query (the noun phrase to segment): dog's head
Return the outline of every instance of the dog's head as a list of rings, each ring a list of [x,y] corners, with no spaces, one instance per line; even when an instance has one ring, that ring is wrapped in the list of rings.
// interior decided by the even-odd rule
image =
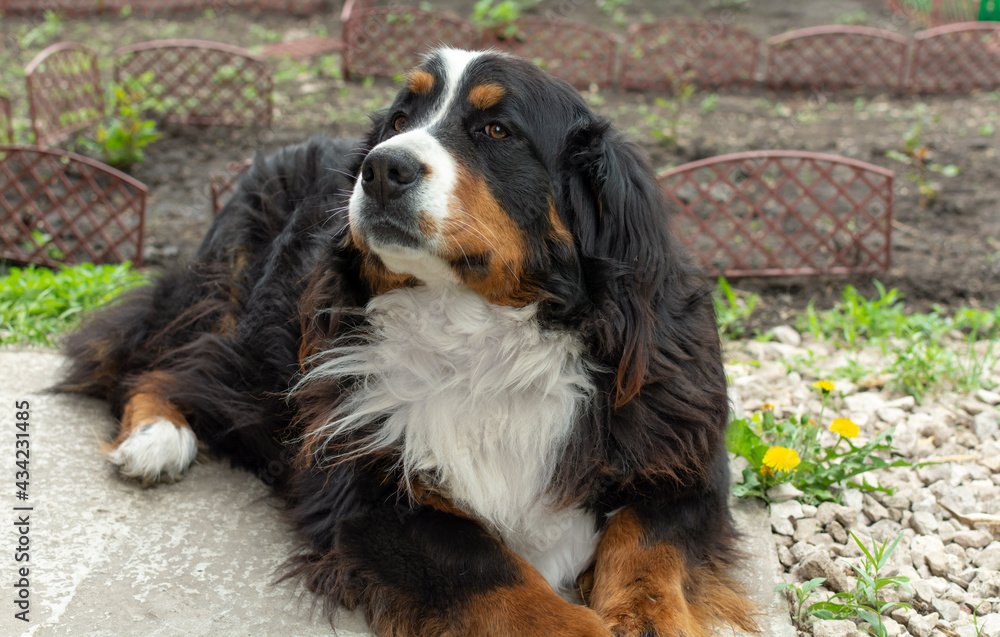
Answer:
[[[429,283],[448,281],[465,285],[493,303],[519,307],[538,302],[542,318],[586,328],[593,349],[606,350],[601,357],[617,366],[618,403],[637,394],[642,381],[653,336],[654,300],[670,270],[672,248],[659,189],[643,157],[603,119],[593,114],[577,91],[527,61],[499,53],[441,49],[412,71],[391,107],[377,116],[349,203],[350,244],[364,256],[362,270],[375,294],[418,281]]]

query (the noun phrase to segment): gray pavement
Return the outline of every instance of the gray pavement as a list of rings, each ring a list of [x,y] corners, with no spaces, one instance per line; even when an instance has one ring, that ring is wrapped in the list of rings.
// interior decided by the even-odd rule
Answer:
[[[283,561],[294,547],[291,534],[280,520],[278,504],[258,480],[219,461],[198,462],[180,483],[147,489],[119,479],[98,448],[110,429],[112,420],[103,402],[78,396],[48,394],[43,390],[57,380],[63,359],[51,350],[0,349],[0,522],[0,635],[59,636],[309,636],[333,633],[327,619],[313,608],[313,597],[297,583],[272,584]],[[783,598],[773,592],[779,569],[763,504],[740,502],[734,510],[751,558],[742,577],[766,611],[762,621],[765,636],[794,637]],[[30,479],[27,502],[15,498],[15,401],[30,401]],[[368,635],[363,620],[345,610],[337,621],[337,634],[346,637]],[[19,572],[28,566],[29,623],[16,619]],[[16,549],[22,537],[17,518],[28,514],[28,562],[15,562]],[[31,511],[14,511],[17,506],[31,506]]]

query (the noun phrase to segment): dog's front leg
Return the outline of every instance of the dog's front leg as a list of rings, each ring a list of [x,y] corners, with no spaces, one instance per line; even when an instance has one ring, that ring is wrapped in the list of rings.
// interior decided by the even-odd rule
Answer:
[[[598,547],[595,565],[581,580],[587,602],[599,614],[616,637],[707,637],[714,634],[714,629],[724,624],[750,632],[758,631],[754,619],[755,605],[745,597],[742,587],[726,573],[737,554],[732,548],[736,537],[726,505],[726,491],[729,485],[723,458],[719,458],[712,481],[702,492],[671,498],[676,491],[664,488],[661,498],[634,503],[621,509],[609,520]]]
[[[363,609],[372,628],[379,636],[522,637],[607,637],[611,635],[593,610],[562,600],[536,570],[472,520],[454,513],[419,504],[415,507],[388,507],[341,521],[332,553],[325,559],[331,572],[319,579],[338,580],[344,602]]]

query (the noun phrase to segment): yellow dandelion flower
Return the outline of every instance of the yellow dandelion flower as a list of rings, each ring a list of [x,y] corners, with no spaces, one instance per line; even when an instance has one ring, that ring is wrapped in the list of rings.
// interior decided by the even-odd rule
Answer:
[[[819,380],[813,384],[813,387],[819,389],[825,393],[828,393],[834,390],[835,386],[834,383],[828,380]]]
[[[773,404],[767,403],[765,403],[760,407],[761,411],[774,411],[775,407]]]
[[[859,432],[859,426],[847,418],[838,418],[832,422],[829,428],[832,431],[846,438],[854,438],[858,436]]]
[[[766,466],[761,466],[760,471],[761,476],[766,477],[773,475],[774,472],[770,467]]]
[[[766,466],[777,471],[790,471],[800,464],[800,457],[796,451],[785,447],[776,446],[768,449],[761,462]]]

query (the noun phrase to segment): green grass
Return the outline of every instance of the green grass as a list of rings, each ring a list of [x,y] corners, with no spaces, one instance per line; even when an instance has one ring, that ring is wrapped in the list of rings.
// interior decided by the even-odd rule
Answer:
[[[868,299],[852,286],[846,286],[838,303],[831,310],[817,311],[812,301],[796,325],[800,331],[811,333],[817,340],[826,340],[852,349],[865,344],[880,346],[887,360],[886,368],[879,370],[866,370],[856,364],[840,368],[841,374],[855,382],[870,371],[891,374],[891,387],[920,399],[943,388],[969,391],[979,388],[986,373],[997,361],[997,341],[1000,336],[1000,304],[991,309],[961,308],[950,312],[938,307],[927,313],[908,312],[905,307],[902,294],[875,281],[877,294]],[[957,338],[964,340],[964,348],[949,348],[942,345],[943,340]]]
[[[118,265],[104,265],[82,264],[55,271],[39,267],[12,268],[0,281],[0,344],[20,344],[55,345],[57,337],[78,325],[84,312],[108,302],[125,290],[147,282],[147,276],[131,268],[129,263]]]
[[[747,332],[747,323],[752,316],[756,306],[760,299],[759,295],[752,293],[745,293],[734,289],[724,277],[719,277],[713,299],[720,333],[723,337],[734,338],[739,338]]]

